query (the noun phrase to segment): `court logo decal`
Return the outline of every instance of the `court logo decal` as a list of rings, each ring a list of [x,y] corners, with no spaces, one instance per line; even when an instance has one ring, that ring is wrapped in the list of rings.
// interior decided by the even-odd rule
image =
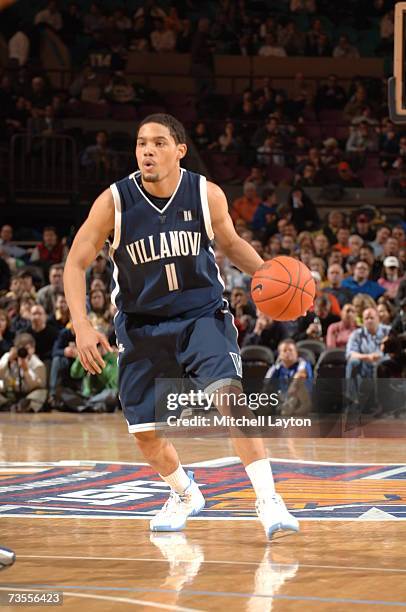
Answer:
[[[147,519],[159,509],[168,496],[168,487],[145,464],[133,464],[61,461],[56,463],[0,463],[0,517],[75,518]],[[278,459],[271,462],[278,491],[282,494],[289,508],[300,520],[406,520],[406,465],[347,464],[288,461]],[[243,466],[233,458],[201,463],[192,468],[206,498],[206,507],[197,519],[243,520],[255,518],[254,495]]]

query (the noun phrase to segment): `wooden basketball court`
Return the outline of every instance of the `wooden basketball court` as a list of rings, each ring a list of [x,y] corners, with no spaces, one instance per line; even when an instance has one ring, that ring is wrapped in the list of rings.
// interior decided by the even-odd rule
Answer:
[[[150,534],[146,518],[119,516],[101,518],[90,515],[100,506],[94,505],[83,511],[84,497],[74,512],[87,512],[86,518],[66,515],[50,489],[36,493],[41,486],[35,479],[63,465],[65,474],[97,464],[107,473],[106,464],[128,472],[116,479],[115,491],[124,491],[120,484],[134,468],[145,479],[145,467],[126,465],[142,461],[121,415],[76,415],[52,413],[32,415],[0,414],[0,492],[6,483],[21,483],[0,507],[1,543],[17,551],[17,560],[14,566],[0,574],[0,597],[8,590],[58,590],[64,593],[64,610],[204,610],[226,610],[255,612],[377,610],[406,607],[406,572],[405,553],[406,531],[406,466],[404,444],[401,439],[288,439],[267,441],[271,458],[290,461],[275,464],[277,488],[293,512],[304,513],[299,534],[281,535],[270,543],[265,540],[262,526],[253,519],[254,498],[244,486],[219,495],[213,490],[219,515],[191,519],[184,533]],[[229,440],[183,439],[175,441],[182,461],[186,465],[208,461],[216,480],[222,469],[211,460],[234,456]],[[326,513],[326,518],[311,518],[312,507]],[[20,508],[16,501],[23,488],[25,496]],[[72,487],[64,489],[65,507]],[[350,516],[334,518],[339,507],[342,516],[348,511]],[[234,476],[240,468],[234,463],[232,468]],[[309,475],[306,466],[317,471]]]

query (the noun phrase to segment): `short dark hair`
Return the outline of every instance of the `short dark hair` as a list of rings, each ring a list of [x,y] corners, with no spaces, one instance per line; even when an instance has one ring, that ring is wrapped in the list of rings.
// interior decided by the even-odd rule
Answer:
[[[372,254],[375,256],[375,252],[372,246],[368,243],[365,243],[360,247],[360,251],[362,249],[366,249]]]
[[[330,311],[331,307],[331,302],[327,296],[325,295],[321,295],[316,298],[315,303],[316,304],[321,307],[329,308]]]
[[[18,272],[16,276],[19,278],[29,278],[33,279],[33,273],[28,270],[22,270]]]
[[[34,337],[31,334],[24,332],[19,334],[15,337],[14,344],[15,348],[19,348],[24,347],[28,345],[32,346],[35,350],[36,345]]]
[[[265,188],[262,192],[262,200],[265,201],[270,197],[274,196],[275,190],[271,188]]]
[[[360,263],[362,263],[362,264],[367,266],[370,270],[371,266],[370,265],[367,261],[362,260],[358,258],[355,262],[355,266],[356,266]],[[348,263],[348,260],[347,261]]]
[[[290,345],[294,347],[297,351],[297,345],[294,339],[290,338],[285,338],[279,342],[277,349],[279,352],[280,347],[284,345]]]
[[[51,265],[49,269],[49,273],[55,270],[64,270],[64,264],[62,263],[58,263]]]
[[[137,137],[140,130],[143,125],[150,123],[157,123],[162,125],[168,128],[170,134],[174,139],[177,144],[186,144],[186,132],[184,127],[180,121],[179,121],[173,116],[169,114],[161,113],[157,113],[146,116],[140,123],[138,127],[137,133]]]

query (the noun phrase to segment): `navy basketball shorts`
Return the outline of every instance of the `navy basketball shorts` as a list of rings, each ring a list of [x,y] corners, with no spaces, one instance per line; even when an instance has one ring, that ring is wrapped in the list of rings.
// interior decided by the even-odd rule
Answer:
[[[191,319],[176,319],[157,321],[148,316],[130,314],[119,311],[115,318],[116,337],[119,350],[119,395],[129,432],[133,433],[147,431],[156,429],[155,409],[156,399],[156,381],[160,378],[171,379],[192,378],[195,387],[207,393],[212,393],[225,386],[232,385],[241,387],[242,376],[240,351],[237,340],[237,332],[232,314],[225,307],[210,314]]]

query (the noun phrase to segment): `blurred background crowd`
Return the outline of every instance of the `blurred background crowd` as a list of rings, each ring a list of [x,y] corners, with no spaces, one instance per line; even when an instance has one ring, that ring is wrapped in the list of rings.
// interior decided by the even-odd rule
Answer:
[[[217,249],[216,258],[235,319],[246,364],[263,365],[262,373],[270,378],[319,376],[325,364],[338,365],[341,378],[405,378],[406,288],[406,244],[404,214],[361,202],[347,210],[340,202],[353,190],[384,189],[385,197],[401,199],[406,196],[406,131],[388,119],[386,79],[365,75],[342,80],[334,72],[334,61],[351,60],[357,75],[357,62],[373,56],[390,66],[393,43],[393,0],[327,2],[323,0],[193,1],[64,2],[32,2],[28,11],[17,4],[2,14],[3,54],[6,58],[0,80],[0,163],[6,175],[26,180],[25,165],[32,164],[31,189],[37,188],[34,169],[46,165],[48,182],[63,183],[49,168],[65,171],[73,183],[77,172],[84,178],[84,192],[90,183],[99,190],[134,168],[133,150],[136,121],[153,111],[172,112],[186,124],[197,169],[222,185],[229,196],[230,212],[238,233],[266,260],[280,254],[297,257],[311,269],[318,289],[313,311],[294,322],[279,323],[256,311],[250,297],[250,279],[234,267]],[[56,408],[109,411],[118,407],[116,353],[105,355],[107,366],[100,376],[88,376],[78,361],[73,328],[63,291],[63,267],[77,224],[64,221],[54,226],[33,223],[29,233],[26,222],[14,218],[0,230],[0,409],[39,410]],[[265,76],[236,91],[221,94],[216,86],[215,60],[222,56],[262,57],[270,63],[296,57],[304,59],[331,58],[331,70],[321,78],[307,78],[301,70],[285,81]],[[128,69],[128,57],[168,56],[189,57],[195,94],[159,91]],[[87,274],[89,318],[115,345],[110,298],[111,270],[107,251],[101,252]],[[42,50],[44,31],[69,51],[70,67],[59,81],[44,65]],[[74,164],[70,163],[59,143],[65,138],[75,144]],[[314,195],[316,188],[333,206],[323,210]],[[22,166],[9,161],[9,151],[21,156]]]

